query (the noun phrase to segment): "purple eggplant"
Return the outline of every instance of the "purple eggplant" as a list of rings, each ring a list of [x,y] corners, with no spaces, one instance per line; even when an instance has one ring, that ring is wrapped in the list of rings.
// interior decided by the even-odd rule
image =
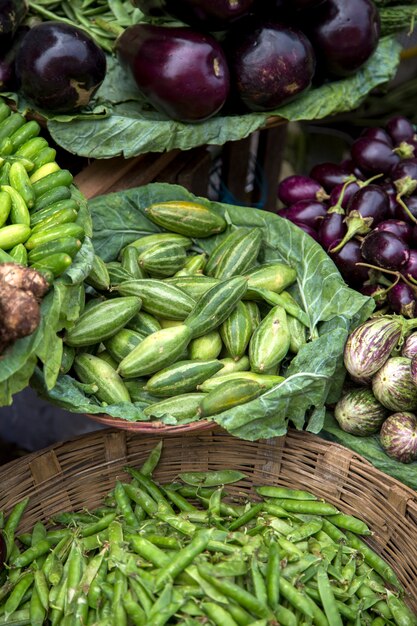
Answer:
[[[390,307],[393,312],[403,316],[406,318],[414,318],[416,313],[416,303],[414,291],[409,285],[403,282],[398,282],[388,290],[387,296]]]
[[[403,142],[412,142],[415,138],[415,132],[414,128],[412,124],[408,119],[403,116],[395,116],[388,121],[385,128],[395,145],[399,145]]]
[[[146,15],[152,17],[164,17],[169,16],[169,0],[131,0],[133,5],[138,8]]]
[[[19,27],[23,21],[28,11],[28,4],[27,0],[0,0],[0,54],[3,55],[8,51],[12,43],[14,37]]]
[[[17,52],[15,64],[17,77],[22,93],[38,107],[54,112],[67,112],[86,106],[103,81],[106,73],[106,58],[104,53],[92,39],[80,28],[60,22],[48,21],[35,26],[25,35]]]
[[[408,326],[406,320],[399,316],[382,316],[369,319],[355,329],[350,334],[347,340],[344,350],[344,363],[347,370],[351,376],[364,381],[369,381],[372,377],[384,364],[390,356],[392,351],[398,346]]]
[[[229,92],[229,73],[227,63],[221,46],[211,35],[200,33],[186,27],[168,27],[145,24],[136,24],[127,28],[119,38],[116,45],[117,53],[122,63],[129,67],[140,91],[155,108],[173,119],[185,122],[197,122],[205,120],[216,114],[223,107]]]
[[[145,0],[133,0],[133,4],[143,11],[147,15],[158,17],[169,15],[178,19],[187,24],[206,30],[223,30],[234,21],[247,14],[254,4],[254,0]]]
[[[388,174],[392,168],[400,162],[400,158],[387,143],[367,137],[360,137],[352,144],[351,151],[352,157],[355,162],[362,172],[368,175]]]
[[[332,251],[337,251],[343,247],[350,239],[357,235],[365,235],[377,224],[385,218],[388,212],[389,202],[387,194],[378,186],[370,184],[362,187],[354,194],[349,203],[345,220],[347,231],[344,237]]]
[[[401,196],[410,196],[417,188],[417,159],[404,159],[391,169],[390,177],[394,184],[397,192],[401,194]]]
[[[361,133],[361,137],[365,137],[376,140],[384,142],[392,148],[393,144],[392,140],[389,134],[383,129],[379,127],[371,127],[366,129]]]
[[[348,208],[349,203],[358,190],[359,191],[361,187],[359,186],[357,182],[353,181],[349,183],[339,184],[334,187],[331,192],[329,202],[330,205],[340,204],[340,206],[344,209]]]
[[[388,413],[387,409],[377,400],[369,388],[364,387],[362,388],[352,389],[343,395],[337,403],[334,409],[334,416],[342,430],[357,436],[367,436],[378,432]]]
[[[344,220],[344,213],[334,212],[328,212],[326,216],[320,221],[318,229],[318,237],[321,244],[327,252],[338,244],[344,237],[347,229]]]
[[[374,230],[378,231],[391,232],[402,240],[405,244],[410,245],[412,239],[412,235],[413,229],[411,225],[402,220],[394,219],[388,219],[381,222],[376,226]]]
[[[407,262],[401,269],[401,273],[405,278],[417,280],[417,250],[411,249],[409,252],[409,257]]]
[[[395,212],[395,217],[402,220],[414,225],[417,221],[417,195],[413,195],[406,198],[397,198],[397,206]]]
[[[363,261],[360,242],[356,239],[352,239],[345,244],[338,252],[330,253],[330,256],[336,265],[345,281],[352,287],[356,288],[360,286],[369,279],[369,268],[359,264],[364,262]]]
[[[361,250],[363,258],[369,263],[388,270],[400,270],[408,262],[410,253],[409,247],[398,237],[391,232],[387,232],[374,230],[365,237],[361,245]]]
[[[405,340],[402,346],[401,351],[401,356],[407,357],[411,359],[417,355],[417,331],[410,334]],[[411,371],[413,378],[417,381],[413,374],[413,368],[416,369],[417,362],[413,363],[412,361],[411,366]],[[417,374],[415,371],[414,374]]]
[[[305,21],[305,28],[318,54],[319,64],[327,75],[343,77],[353,74],[366,62],[376,49],[380,34],[380,22],[377,8],[371,0],[326,0],[326,2],[308,12]]]
[[[382,425],[380,433],[380,443],[387,455],[402,463],[409,463],[417,460],[417,418],[412,412],[397,412],[389,416]]]
[[[414,384],[411,374],[411,359],[401,356],[393,356],[386,360],[380,369],[375,374],[372,379],[372,390],[375,397],[380,403],[388,409],[395,411],[411,411],[417,408],[417,385]]]
[[[307,225],[314,229],[316,229],[319,225],[321,220],[327,215],[326,208],[323,203],[312,200],[301,200],[288,207],[286,217],[291,221],[298,223],[302,223]]]
[[[330,192],[335,186],[346,183],[347,180],[350,175],[349,169],[341,165],[328,162],[324,162],[316,165],[311,170],[309,176],[320,184],[326,191]]]
[[[293,221],[292,223],[302,230],[310,236],[316,241],[318,241],[318,237],[317,233],[315,229],[309,225],[305,223]]]
[[[309,177],[301,175],[293,175],[288,177],[287,177],[280,182],[277,189],[277,195],[283,204],[287,206],[291,205],[299,201],[306,200],[315,200],[321,202],[329,197],[321,185]]]
[[[283,24],[272,22],[271,21],[230,30],[225,43],[231,74],[232,88],[246,108],[252,111],[268,111],[292,100],[310,87],[315,69],[315,54],[310,42],[302,32]]]
[[[374,299],[377,307],[380,307],[386,303],[387,299],[387,288],[377,283],[368,283],[361,285],[360,292],[364,295],[371,297]]]

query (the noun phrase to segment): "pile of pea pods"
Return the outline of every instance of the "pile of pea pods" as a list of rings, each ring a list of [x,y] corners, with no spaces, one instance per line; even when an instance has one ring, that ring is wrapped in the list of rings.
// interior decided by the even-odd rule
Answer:
[[[227,493],[227,486],[248,477],[235,470],[181,473],[171,484],[160,485],[151,477],[160,457],[162,445],[158,444],[139,469],[126,467],[130,482],[117,481],[99,509],[59,513],[45,525],[38,521],[30,533],[16,534],[28,500],[20,501],[3,520],[2,536],[7,558],[0,576],[0,625],[103,626],[162,626],[166,624],[181,624],[185,626],[270,626],[415,625],[417,620],[404,601],[404,591],[393,569],[359,537],[372,534],[364,521],[338,511],[334,506],[305,491],[276,486],[257,486],[252,500],[243,492]]]

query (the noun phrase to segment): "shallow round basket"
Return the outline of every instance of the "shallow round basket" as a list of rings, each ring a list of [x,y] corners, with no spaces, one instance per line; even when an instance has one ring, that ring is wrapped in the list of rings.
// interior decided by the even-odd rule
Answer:
[[[344,512],[358,516],[370,526],[374,533],[367,541],[396,571],[406,591],[408,604],[417,612],[417,493],[396,480],[375,469],[367,460],[340,445],[325,441],[314,435],[292,430],[284,437],[257,442],[242,441],[218,430],[164,438],[162,456],[154,477],[162,483],[172,481],[180,471],[235,469],[244,472],[248,478],[227,488],[232,492],[249,493],[254,485],[275,484],[309,490],[337,506]],[[18,532],[29,531],[36,521],[44,520],[61,511],[98,507],[107,493],[113,488],[116,478],[128,479],[123,469],[127,465],[139,467],[162,437],[142,436],[123,430],[105,429],[56,445],[0,467],[1,492],[0,497],[0,508],[7,512],[18,500],[30,495],[30,501]]]
[[[181,435],[189,433],[193,433],[210,430],[217,428],[217,424],[213,421],[205,420],[200,420],[181,425],[171,425],[157,420],[144,422],[134,422],[117,418],[102,414],[87,414],[88,418],[110,428],[116,428],[133,432],[137,434],[153,434],[162,436],[169,435]]]

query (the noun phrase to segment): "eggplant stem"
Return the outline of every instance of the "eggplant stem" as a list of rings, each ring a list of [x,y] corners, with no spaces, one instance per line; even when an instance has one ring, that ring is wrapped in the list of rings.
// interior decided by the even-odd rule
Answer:
[[[351,183],[356,181],[357,180],[355,176],[354,175],[350,175],[346,180],[344,184],[343,185],[339,198],[336,204],[332,206],[328,209],[327,213],[334,213],[345,214],[345,212],[342,206],[342,204],[347,186]]]
[[[368,185],[374,181],[384,176],[382,175],[384,174],[377,174],[368,179],[364,181],[357,180],[356,183],[357,181],[358,186],[363,187]]]
[[[402,198],[402,194],[400,193],[396,195],[396,200],[404,210],[410,219],[416,224],[417,224],[417,220],[411,212],[405,203]]]
[[[358,211],[353,211],[348,214],[344,220],[348,227],[347,231],[345,235],[339,243],[333,248],[329,251],[332,253],[338,252],[341,248],[357,234],[367,234],[371,229],[373,221],[374,221],[372,217],[362,217]]]

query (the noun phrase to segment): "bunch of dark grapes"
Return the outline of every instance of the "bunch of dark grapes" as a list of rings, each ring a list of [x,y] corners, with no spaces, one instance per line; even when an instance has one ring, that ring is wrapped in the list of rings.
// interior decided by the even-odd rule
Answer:
[[[410,318],[417,317],[417,133],[411,122],[401,115],[389,120],[384,128],[367,128],[352,144],[349,158],[338,164],[325,162],[314,166],[308,176],[294,175],[283,180],[278,187],[278,196],[284,207],[277,214],[290,220],[319,242],[333,260],[347,284],[353,288],[375,298],[377,305],[385,312],[394,312]]]

